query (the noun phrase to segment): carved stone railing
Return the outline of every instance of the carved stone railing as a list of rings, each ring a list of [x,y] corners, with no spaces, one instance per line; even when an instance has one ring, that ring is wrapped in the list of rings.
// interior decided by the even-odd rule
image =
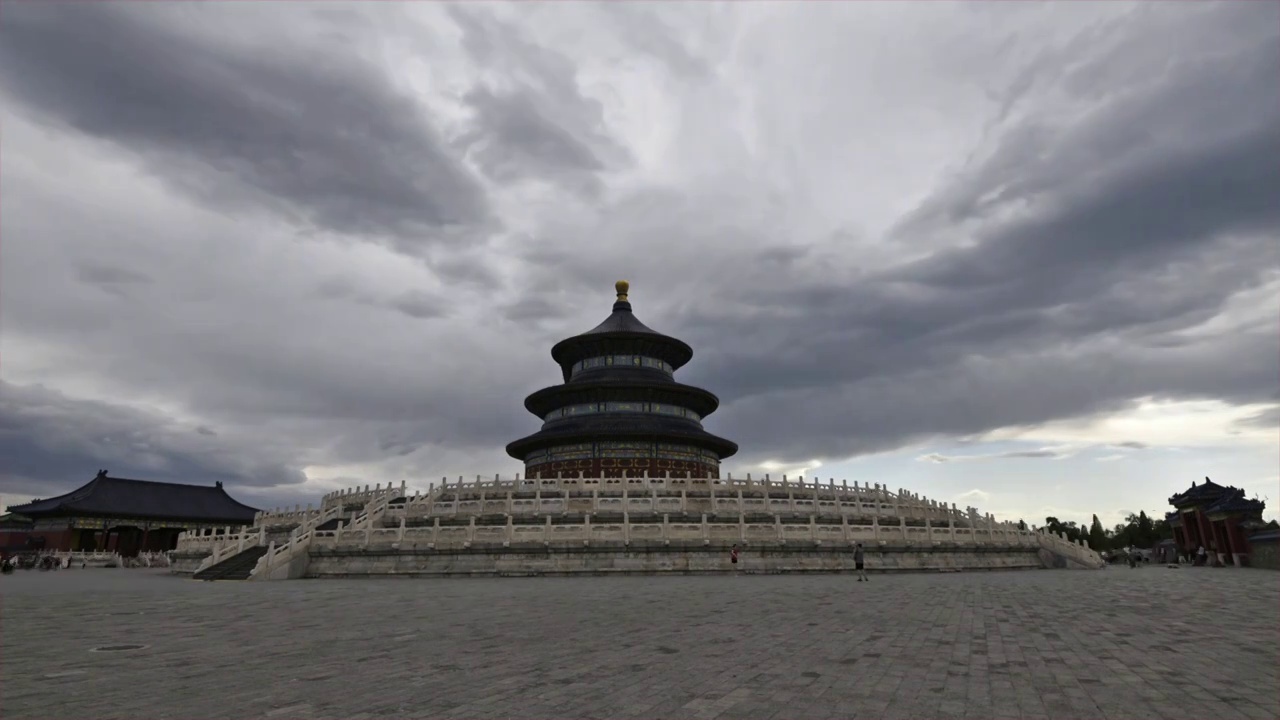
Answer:
[[[257,563],[250,573],[250,580],[287,579],[301,577],[305,569],[305,558],[316,532],[316,528],[325,523],[340,517],[342,509],[342,504],[334,504],[327,509],[307,519],[305,523],[292,531],[288,542],[278,546],[273,541],[268,544],[268,551]],[[383,512],[391,497],[387,496],[380,501]],[[360,517],[368,518],[369,511]]]
[[[212,548],[211,553],[196,568],[193,572],[198,573],[226,559],[238,554],[248,548],[266,543],[266,534],[265,527],[252,531],[246,529],[233,536],[224,536],[225,542]]]
[[[1081,568],[1096,569],[1105,567],[1105,562],[1099,553],[1089,548],[1085,541],[1073,542],[1067,539],[1064,533],[1055,534],[1044,528],[1034,534],[1041,549],[1062,557],[1066,561],[1069,568],[1073,564]]]
[[[936,526],[926,521],[922,526],[907,526],[902,518],[891,524],[881,524],[874,517],[871,524],[850,524],[845,517],[840,523],[818,523],[816,516],[801,522],[775,514],[769,522],[749,521],[741,515],[735,523],[703,515],[693,522],[681,516],[662,515],[659,522],[632,522],[628,513],[618,520],[597,520],[586,514],[577,522],[566,523],[548,514],[538,523],[516,523],[514,516],[506,516],[506,524],[484,524],[471,515],[465,523],[433,516],[429,526],[409,526],[402,516],[397,527],[376,528],[370,523],[355,531],[339,529],[316,532],[312,546],[415,547],[426,549],[479,545],[508,547],[517,544],[608,544],[628,546],[635,542],[686,543],[737,543],[744,546],[805,544],[818,546],[851,547],[859,542],[870,549],[887,546],[927,549],[938,547],[1020,547],[1031,551],[1039,546],[1036,532],[992,526],[984,528],[958,528],[953,525]]]

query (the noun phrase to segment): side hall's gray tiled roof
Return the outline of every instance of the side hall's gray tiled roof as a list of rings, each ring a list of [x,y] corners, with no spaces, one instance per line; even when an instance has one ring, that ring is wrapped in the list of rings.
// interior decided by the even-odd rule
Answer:
[[[29,516],[76,513],[216,522],[251,523],[258,509],[239,502],[230,497],[219,482],[212,486],[204,486],[109,477],[101,470],[96,477],[84,486],[63,495],[8,508],[12,511]]]

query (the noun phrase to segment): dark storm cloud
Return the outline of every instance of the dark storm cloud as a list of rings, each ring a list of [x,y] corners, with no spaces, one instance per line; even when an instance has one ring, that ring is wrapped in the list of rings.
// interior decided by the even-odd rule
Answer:
[[[1243,419],[1237,423],[1247,427],[1274,430],[1280,427],[1280,404],[1257,413],[1247,418]]]
[[[419,252],[425,228],[481,223],[489,216],[482,190],[437,135],[421,108],[392,88],[383,74],[349,51],[350,44],[327,43],[304,49],[287,42],[249,49],[195,34],[147,6],[115,3],[20,3],[6,4],[0,53],[0,81],[8,94],[43,119],[121,146],[141,158],[149,170],[209,202],[244,202],[282,217],[336,232],[389,236],[402,251]]]
[[[971,242],[937,250],[921,260],[862,275],[851,285],[750,283],[751,296],[695,306],[680,320],[704,351],[686,373],[713,386],[731,405],[711,421],[747,446],[774,445],[792,457],[827,457],[897,446],[906,439],[969,433],[1115,409],[1139,395],[1257,402],[1273,390],[1277,344],[1273,324],[1206,340],[1175,335],[1219,315],[1233,296],[1276,279],[1280,262],[1280,94],[1274,80],[1280,61],[1278,24],[1254,27],[1232,47],[1186,53],[1168,74],[1138,90],[1076,83],[1100,107],[1082,127],[1049,133],[1037,117],[1004,129],[991,160],[961,173],[954,185],[945,185],[896,231],[902,241],[942,234]],[[1123,46],[1088,66],[1097,80],[1125,58]],[[1242,10],[1226,7],[1202,19],[1240,26]],[[762,418],[763,409],[783,399],[790,409],[778,423]],[[1255,22],[1276,14],[1273,6],[1251,14]],[[760,323],[762,316],[786,317],[788,322]]]
[[[4,11],[0,85],[38,118],[123,147],[163,180],[209,199],[228,198],[348,237],[391,235],[457,293],[384,284],[374,261],[360,271],[312,256],[277,287],[273,273],[190,284],[218,303],[136,304],[100,318],[50,290],[30,314],[6,296],[6,328],[107,367],[115,389],[145,388],[193,411],[192,427],[149,413],[68,399],[51,390],[6,386],[0,398],[0,452],[19,493],[38,481],[73,487],[99,466],[123,475],[286,487],[302,478],[299,468],[383,463],[405,473],[457,460],[468,474],[540,423],[519,406],[525,393],[561,380],[547,353],[554,340],[592,327],[609,313],[614,279],[629,278],[638,316],[653,328],[691,342],[697,354],[678,378],[716,391],[725,404],[705,424],[742,445],[733,467],[766,459],[842,458],[942,436],[959,443],[991,429],[1129,409],[1138,396],[1255,402],[1273,396],[1278,343],[1273,322],[1187,331],[1221,314],[1231,301],[1280,277],[1278,190],[1275,8],[1210,7],[1148,29],[1132,20],[1069,45],[1019,78],[995,104],[993,125],[968,164],[947,176],[883,239],[844,229],[820,242],[796,229],[808,199],[767,176],[770,163],[793,148],[759,147],[760,158],[699,157],[611,180],[632,158],[609,134],[600,103],[584,95],[574,60],[473,7],[447,6],[477,74],[443,90],[463,118],[446,146],[416,104],[398,95],[386,77],[350,53],[350,36],[319,54],[291,43],[249,50],[168,24],[138,6],[9,4]],[[74,279],[120,295],[158,293],[166,275],[123,258],[83,263]],[[720,128],[688,112],[642,140],[702,151],[696,144]],[[652,23],[642,27],[647,53],[678,47],[673,65],[718,83],[713,67]],[[53,238],[91,246],[98,233],[31,217],[13,248]],[[492,204],[452,153],[466,150],[496,195]],[[556,196],[501,194],[531,181],[556,185]],[[1052,450],[1016,450],[996,457],[1038,459],[1062,456]],[[483,232],[492,210],[516,240]],[[172,228],[156,228],[157,248],[187,238]],[[328,18],[329,31],[357,35],[360,24]],[[177,263],[199,272],[219,262],[211,257]],[[1064,87],[1071,102],[1059,108],[1044,98]],[[526,207],[553,204],[549,219]]]
[[[219,480],[231,486],[267,486],[296,484],[306,479],[303,473],[284,458],[270,456],[273,451],[268,445],[251,446],[219,442],[207,428],[186,426],[167,418],[120,405],[72,399],[56,391],[39,386],[19,386],[0,381],[0,457],[5,458],[0,481],[0,491],[11,496],[60,494],[88,481],[96,468],[106,467],[116,476],[210,485]]]
[[[419,291],[411,291],[401,294],[390,302],[392,308],[410,317],[417,319],[435,319],[446,317],[449,311],[448,303],[427,293]]]
[[[521,93],[496,94],[485,88],[478,88],[467,95],[466,100],[477,113],[477,126],[473,137],[463,141],[479,144],[475,151],[479,162],[489,175],[501,181],[558,174],[564,172],[592,173],[603,169],[603,165],[590,149],[569,131],[546,118],[531,96]]]
[[[84,282],[95,285],[108,286],[138,284],[148,284],[152,282],[151,278],[142,273],[128,269],[106,265],[87,263],[79,267],[78,276]]]
[[[99,263],[84,263],[79,266],[77,272],[78,279],[82,282],[96,287],[106,293],[120,297],[127,297],[130,286],[149,285],[154,282],[152,278],[143,273],[128,269]]]
[[[602,104],[582,94],[577,82],[577,68],[562,54],[527,39],[517,24],[500,21],[452,4],[447,11],[463,32],[463,47],[476,63],[503,74],[505,89],[497,90],[483,85],[473,88],[464,98],[475,114],[475,126],[457,142],[470,150],[488,177],[500,182],[533,179],[554,182],[579,195],[594,196],[601,186],[595,173],[627,163],[630,154],[600,129],[605,127]]]
[[[421,320],[437,319],[447,317],[452,313],[453,306],[447,297],[421,290],[411,290],[388,296],[364,289],[348,278],[338,276],[328,278],[318,283],[315,289],[316,295],[325,300],[351,302],[366,306],[391,310],[411,318]]]

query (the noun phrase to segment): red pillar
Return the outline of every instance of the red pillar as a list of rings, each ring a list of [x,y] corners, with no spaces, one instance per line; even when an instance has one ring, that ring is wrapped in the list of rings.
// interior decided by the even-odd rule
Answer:
[[[1237,535],[1236,520],[1234,517],[1228,517],[1223,522],[1224,534],[1226,538],[1227,542],[1228,551],[1231,557],[1231,563],[1238,566],[1237,554],[1242,554],[1244,551]]]
[[[1194,511],[1195,518],[1200,535],[1201,541],[1209,555],[1210,565],[1217,558],[1214,554],[1216,544],[1213,539],[1212,529],[1207,519],[1198,507]]]
[[[1199,545],[1204,544],[1201,539],[1201,534],[1197,519],[1194,511],[1188,512],[1181,512],[1184,536],[1187,544],[1184,549],[1187,555],[1194,557]]]

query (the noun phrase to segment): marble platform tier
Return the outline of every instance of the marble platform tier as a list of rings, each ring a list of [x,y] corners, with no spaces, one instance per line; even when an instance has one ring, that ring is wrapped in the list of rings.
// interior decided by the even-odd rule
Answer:
[[[250,579],[367,575],[462,575],[701,572],[818,572],[852,569],[852,547],[863,544],[869,570],[964,570],[1020,567],[1101,568],[1101,557],[1085,545],[984,514],[881,485],[784,478],[729,477],[527,478],[442,482],[427,492],[408,493],[406,485],[353,489],[324,496],[319,508],[296,508],[260,513],[254,526],[180,538],[173,567],[177,573],[204,569],[255,546],[269,547]],[[728,548],[739,545],[743,561],[735,568],[728,560]]]

